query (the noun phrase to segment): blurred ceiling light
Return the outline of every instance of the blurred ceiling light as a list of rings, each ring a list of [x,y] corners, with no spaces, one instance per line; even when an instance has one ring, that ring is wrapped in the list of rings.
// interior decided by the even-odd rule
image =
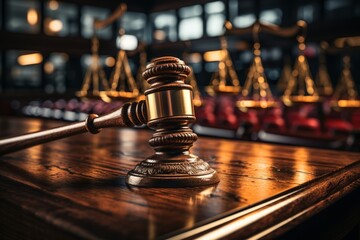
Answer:
[[[194,63],[200,63],[202,61],[202,57],[200,53],[191,53],[193,54],[189,54],[189,62]]]
[[[30,25],[36,25],[38,23],[39,17],[37,12],[36,9],[32,8],[29,8],[27,14],[27,20]]]
[[[19,64],[20,65],[24,66],[29,65],[38,64],[42,62],[43,60],[43,56],[39,53],[34,53],[30,54],[20,55],[17,60]]]
[[[59,32],[63,29],[63,25],[62,21],[57,19],[54,19],[50,21],[49,24],[49,30],[53,32]]]
[[[166,33],[162,30],[155,30],[153,34],[155,39],[161,41],[165,40],[166,36]]]
[[[131,51],[136,49],[138,45],[138,41],[136,37],[133,35],[126,35],[126,34],[117,38],[116,42],[119,49]]]
[[[110,56],[111,57],[107,57],[105,60],[105,65],[108,67],[113,67],[115,64],[115,58]]]
[[[51,62],[46,62],[44,65],[44,70],[46,74],[52,74],[54,72],[55,68],[54,64]]]
[[[208,62],[221,61],[223,57],[223,51],[221,50],[216,50],[214,51],[209,51],[204,53],[204,60]]]
[[[48,3],[48,5],[49,9],[54,10],[52,11],[58,10],[59,6],[59,5],[58,1],[54,0],[50,0]]]

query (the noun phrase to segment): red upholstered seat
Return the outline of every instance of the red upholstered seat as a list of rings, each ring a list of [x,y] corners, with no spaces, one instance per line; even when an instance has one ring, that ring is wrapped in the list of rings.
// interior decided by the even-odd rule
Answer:
[[[203,106],[196,109],[196,117],[199,124],[207,126],[215,126],[216,124],[216,119],[214,111],[215,111],[215,103],[209,99],[205,99],[203,103]]]
[[[238,120],[234,112],[234,108],[231,104],[223,106],[222,107],[218,109],[217,118],[217,123],[220,127],[233,129],[237,129],[238,125]]]
[[[330,120],[326,120],[325,125],[326,128],[330,131],[351,132],[353,129],[353,125],[349,122],[345,121],[341,119],[328,119]]]
[[[305,131],[310,131],[315,133],[319,133],[321,129],[320,128],[320,124],[318,119],[314,118],[297,118],[299,119],[294,119],[294,120],[290,122],[290,129],[292,132]]]
[[[257,114],[255,110],[250,110],[246,112],[239,112],[238,117],[238,125],[241,126],[246,126],[250,128],[254,131],[255,131],[259,130],[260,126],[259,125],[259,120]]]
[[[269,129],[282,131],[286,128],[284,119],[280,116],[274,115],[266,115],[263,120],[262,127],[262,129],[267,130]]]
[[[358,112],[354,112],[351,117],[351,122],[353,126],[353,128],[359,130],[360,128],[360,111],[356,111]]]

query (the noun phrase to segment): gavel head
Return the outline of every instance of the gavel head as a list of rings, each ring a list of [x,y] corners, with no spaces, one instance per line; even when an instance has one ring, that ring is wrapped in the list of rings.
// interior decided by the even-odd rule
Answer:
[[[189,85],[184,83],[184,81],[190,73],[190,69],[184,62],[177,58],[173,57],[162,57],[154,60],[149,64],[143,74],[144,79],[150,84],[150,88],[145,91],[147,111],[147,125],[152,128],[156,128],[165,124],[179,125],[186,125],[196,120],[195,119],[194,109],[192,100],[193,98],[192,87]]]
[[[138,114],[136,119],[144,119],[149,127],[155,129],[153,136],[148,143],[154,148],[156,153],[139,164],[131,171],[127,175],[126,181],[129,185],[145,187],[178,187],[207,185],[217,183],[219,180],[215,171],[205,162],[198,157],[189,153],[189,149],[197,139],[197,135],[187,125],[195,121],[195,114],[192,100],[193,96],[192,87],[184,82],[191,70],[184,62],[174,57],[162,57],[153,60],[147,67],[143,74],[144,79],[150,84],[150,88],[145,91],[146,100],[138,105],[133,104],[128,108],[130,112],[135,111],[136,108],[141,108],[143,113],[145,104],[146,104],[146,114]]]

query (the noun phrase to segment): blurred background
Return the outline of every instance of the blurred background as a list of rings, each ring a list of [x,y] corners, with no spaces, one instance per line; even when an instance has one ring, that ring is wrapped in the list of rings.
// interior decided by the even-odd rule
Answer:
[[[197,122],[193,126],[195,131],[203,135],[328,148],[359,151],[360,108],[358,92],[360,84],[360,2],[353,0],[236,0],[214,1],[158,1],[42,0],[0,0],[0,116],[12,115],[75,121],[83,119],[89,112],[104,114],[118,107],[129,98],[140,97],[146,87],[139,73],[152,58],[168,55],[179,57],[192,67],[194,75],[189,80],[197,92]],[[299,77],[298,61],[305,72],[305,80],[293,81],[295,85],[304,82],[308,92],[296,92],[302,96],[316,97],[299,102],[285,97],[287,88],[291,93],[290,79]],[[104,27],[94,28],[94,22],[107,19],[121,3],[126,3],[127,7],[123,14]],[[87,78],[100,86],[98,90],[112,93],[105,97],[97,92],[92,94],[86,92],[92,87],[85,83]],[[254,94],[250,96],[247,81],[250,72],[261,69],[254,81]],[[255,95],[260,75],[260,84],[265,81],[266,94]],[[289,29],[301,29],[281,36],[275,33],[277,28],[279,32]],[[260,68],[251,68],[257,53],[261,63]],[[114,84],[114,72],[117,68],[120,76],[120,84]],[[114,94],[114,92],[131,91],[133,95]],[[217,86],[222,85],[230,86],[230,92]],[[306,21],[306,27],[298,25],[298,20]],[[261,51],[256,53],[257,43],[261,44]],[[265,31],[267,27],[275,28],[275,32]],[[260,30],[254,34],[254,26],[260,26]],[[135,80],[138,89],[130,88]],[[223,27],[226,21],[232,25],[228,28]],[[249,105],[244,100],[256,101]],[[119,90],[122,81],[125,88]],[[89,68],[95,78],[90,76]]]

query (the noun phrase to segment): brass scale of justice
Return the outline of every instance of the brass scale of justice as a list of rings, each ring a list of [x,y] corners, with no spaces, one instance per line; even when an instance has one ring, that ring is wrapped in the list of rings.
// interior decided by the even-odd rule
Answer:
[[[131,127],[145,125],[156,131],[149,141],[150,146],[154,148],[155,154],[147,158],[128,173],[125,181],[129,186],[146,187],[192,187],[219,183],[219,178],[215,170],[196,155],[190,154],[189,149],[197,139],[197,135],[187,126],[195,121],[193,97],[193,87],[184,82],[191,72],[191,68],[178,58],[172,57],[161,57],[154,60],[147,66],[142,76],[150,86],[144,93],[145,99],[138,102],[125,103],[121,108],[109,114],[100,117],[95,114],[90,114],[85,121],[52,129],[0,140],[0,155],[16,151],[39,144],[87,132],[97,134],[103,128],[126,126]],[[272,32],[275,30],[279,35],[292,35],[297,31],[299,26],[281,31],[277,29],[268,29],[262,25],[262,28]],[[114,14],[104,21],[108,23],[123,14],[126,9],[126,5],[121,5]],[[229,27],[227,32],[249,31],[250,29],[239,30]]]
[[[91,63],[86,71],[82,86],[80,90],[75,95],[83,99],[89,99],[93,98],[97,99],[101,99],[105,102],[110,102],[115,99],[128,100],[132,100],[138,97],[140,99],[138,86],[137,88],[128,60],[126,51],[120,48],[119,52],[118,52],[114,70],[110,78],[110,84],[109,84],[104,71],[100,63],[99,50],[99,41],[96,35],[97,30],[105,28],[124,15],[127,9],[127,5],[123,3],[105,20],[95,20],[93,24],[93,36],[91,42]],[[146,59],[145,45],[141,43],[137,50],[140,52],[140,64],[139,71],[143,72],[144,69],[145,71]],[[140,89],[147,87],[142,78],[143,77],[139,77],[140,82],[139,85]],[[125,33],[124,29],[120,28],[119,33],[119,37],[122,37]],[[129,91],[126,90],[125,82],[127,82]]]
[[[222,94],[238,95],[241,91],[241,97],[237,102],[237,106],[240,110],[248,108],[270,108],[279,105],[274,99],[265,76],[261,58],[261,47],[259,37],[260,32],[264,32],[273,35],[281,37],[290,37],[297,36],[299,51],[299,58],[305,59],[303,52],[305,48],[305,37],[307,26],[305,21],[299,20],[294,27],[282,28],[276,25],[268,24],[258,21],[248,27],[242,28],[234,28],[230,21],[226,21],[224,25],[225,31],[224,36],[220,37],[222,55],[222,59],[219,63],[219,70],[213,76],[210,84],[206,89],[209,95]],[[243,88],[240,87],[238,78],[234,69],[227,47],[227,42],[225,36],[238,35],[252,34],[254,42],[253,47],[253,53],[254,57],[253,62],[250,68]],[[311,93],[305,90],[310,88],[309,83],[313,88],[313,82],[310,76],[306,60],[301,64],[295,64],[293,73],[298,72],[304,73],[297,76],[295,75],[286,80],[283,99],[284,103],[289,102],[293,103],[298,102],[318,101],[316,89]],[[228,75],[231,79],[226,79]]]
[[[100,117],[95,114],[90,114],[85,121],[51,129],[0,140],[0,155],[16,151],[43,143],[87,132],[97,134],[103,128],[126,126],[130,127],[146,125],[155,131],[149,142],[150,146],[154,148],[155,154],[148,157],[127,174],[126,183],[131,186],[142,187],[189,187],[215,184],[220,181],[215,170],[210,167],[208,163],[188,151],[198,136],[187,126],[195,121],[195,115],[193,101],[193,87],[185,82],[191,72],[191,68],[178,58],[172,57],[159,57],[148,64],[142,75],[143,79],[150,85],[144,93],[145,99],[138,102],[127,102],[119,109],[109,114]],[[126,4],[121,4],[109,18],[94,23],[94,28],[102,28],[121,16],[126,10]],[[99,74],[95,85],[95,94],[103,98],[99,92]],[[97,61],[97,70],[99,66]],[[90,84],[90,81],[84,83]],[[84,90],[79,92],[83,94]]]

